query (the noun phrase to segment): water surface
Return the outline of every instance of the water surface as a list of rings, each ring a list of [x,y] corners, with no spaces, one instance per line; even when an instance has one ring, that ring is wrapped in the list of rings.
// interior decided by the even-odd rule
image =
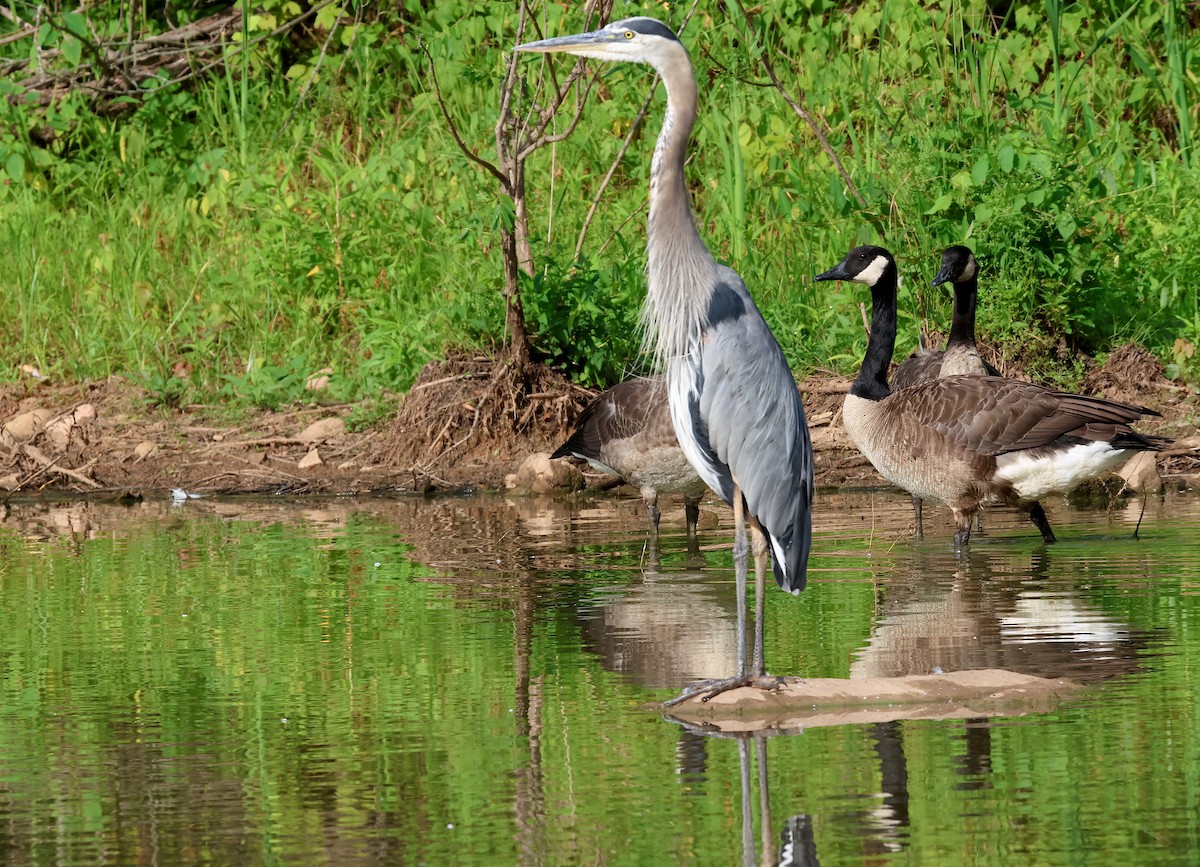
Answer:
[[[767,665],[773,673],[844,677],[994,667],[1085,682],[1087,689],[1049,712],[960,720],[838,725],[742,741],[688,729],[646,708],[692,679],[729,673],[735,656],[728,511],[708,504],[697,547],[685,543],[681,506],[665,510],[660,544],[650,545],[640,504],[633,497],[515,500],[492,496],[397,500],[198,500],[185,503],[16,502],[0,524],[0,581],[6,610],[0,644],[0,860],[7,864],[796,864],[1194,863],[1200,855],[1200,707],[1195,660],[1200,659],[1200,496],[1182,494],[1148,502],[1047,506],[1060,543],[1045,547],[1033,526],[1013,512],[993,511],[967,554],[952,551],[947,513],[927,514],[925,541],[912,541],[909,499],[888,492],[821,492],[809,589],[796,599],[772,589],[767,600]]]

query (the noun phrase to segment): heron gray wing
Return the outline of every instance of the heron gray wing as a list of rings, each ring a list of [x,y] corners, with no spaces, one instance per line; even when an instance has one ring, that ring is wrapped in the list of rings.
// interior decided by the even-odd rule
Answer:
[[[803,588],[811,538],[810,507],[813,495],[813,463],[811,443],[800,396],[782,351],[741,280],[731,269],[721,267],[700,349],[702,374],[697,413],[712,453],[743,492],[748,508],[771,538],[776,579],[782,588],[796,593]]]

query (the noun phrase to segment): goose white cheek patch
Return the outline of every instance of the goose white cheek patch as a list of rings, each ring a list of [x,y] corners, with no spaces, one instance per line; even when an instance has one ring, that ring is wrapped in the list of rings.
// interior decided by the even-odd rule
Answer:
[[[874,286],[882,276],[888,265],[888,261],[886,257],[882,256],[876,256],[872,263],[855,277],[856,282],[859,282],[869,286]]]

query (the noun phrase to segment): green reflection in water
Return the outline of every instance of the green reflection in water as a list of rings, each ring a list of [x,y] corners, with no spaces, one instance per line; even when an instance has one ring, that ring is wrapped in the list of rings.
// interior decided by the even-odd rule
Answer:
[[[657,571],[646,567],[642,533],[609,520],[573,530],[578,509],[481,500],[350,510],[324,523],[284,509],[228,518],[190,508],[149,516],[92,506],[54,532],[0,530],[0,584],[6,609],[0,647],[0,860],[6,863],[736,864],[742,860],[740,765],[735,742],[694,735],[642,707],[708,652],[722,665],[722,622],[732,616],[726,530],[705,534],[705,565],[679,554],[679,535],[666,535]],[[1063,523],[1064,543],[1047,554],[998,528],[965,559],[934,543],[918,545],[824,532],[811,590],[796,600],[773,591],[768,600],[769,663],[775,671],[844,676],[858,664],[928,666],[927,649],[942,632],[980,635],[947,651],[1037,668],[1069,665],[1083,647],[1062,628],[1049,639],[1013,641],[1049,610],[1112,640],[1113,649],[1088,656],[1097,686],[1054,712],[1022,718],[844,725],[768,739],[771,845],[792,815],[808,814],[821,863],[1077,863],[1116,852],[1143,862],[1184,863],[1200,848],[1200,714],[1194,661],[1200,657],[1200,578],[1191,512],[1156,515],[1137,545],[1086,513]],[[663,613],[704,627],[687,642],[654,642]]]

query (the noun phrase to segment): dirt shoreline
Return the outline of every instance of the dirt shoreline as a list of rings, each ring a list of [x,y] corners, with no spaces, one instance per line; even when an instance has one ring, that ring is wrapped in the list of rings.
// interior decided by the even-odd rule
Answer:
[[[30,382],[0,386],[0,487],[8,496],[46,491],[111,496],[167,496],[173,488],[207,494],[292,493],[296,494],[417,493],[463,488],[504,489],[504,480],[529,453],[551,450],[564,440],[590,393],[547,370],[523,397],[515,394],[508,369],[484,357],[463,357],[429,366],[402,402],[396,417],[359,432],[346,431],[345,423],[356,405],[314,403],[278,411],[256,411],[232,423],[221,407],[190,406],[177,411],[151,407],[138,387],[121,378],[76,385]],[[1138,429],[1175,438],[1178,446],[1159,458],[1159,471],[1182,487],[1200,483],[1200,395],[1165,379],[1157,362],[1137,349],[1112,353],[1107,364],[1090,372],[1084,390],[1159,410],[1163,418],[1148,419]],[[847,438],[840,423],[840,403],[851,381],[845,377],[818,374],[800,382],[813,439],[818,486],[885,485]]]

